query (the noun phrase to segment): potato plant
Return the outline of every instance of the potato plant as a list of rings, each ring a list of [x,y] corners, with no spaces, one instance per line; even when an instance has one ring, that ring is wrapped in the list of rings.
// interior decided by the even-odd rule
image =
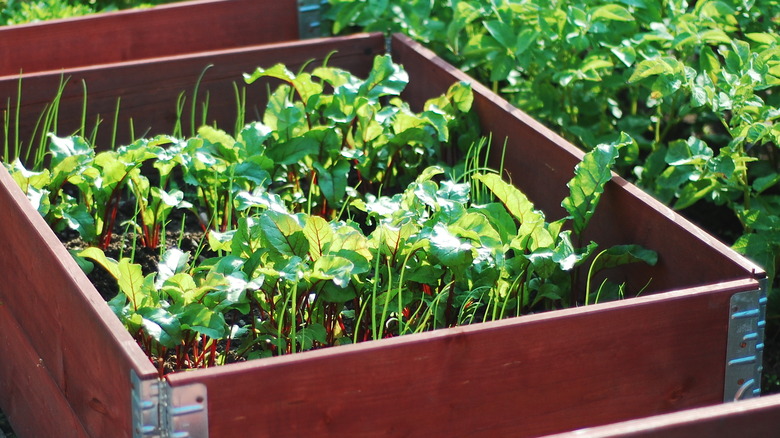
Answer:
[[[697,209],[716,210],[724,217],[710,225],[712,231],[765,268],[776,286],[770,292],[769,319],[780,318],[778,275],[780,239],[776,226],[780,223],[778,140],[780,65],[780,37],[776,25],[780,17],[780,2],[746,0],[614,0],[545,2],[525,0],[460,1],[428,0],[393,2],[385,0],[330,0],[334,33],[362,30],[402,31],[425,44],[567,138],[588,149],[613,140],[623,131],[635,140],[634,146],[623,149],[617,170],[675,208],[696,215]],[[735,221],[740,230],[723,229],[727,221]]]

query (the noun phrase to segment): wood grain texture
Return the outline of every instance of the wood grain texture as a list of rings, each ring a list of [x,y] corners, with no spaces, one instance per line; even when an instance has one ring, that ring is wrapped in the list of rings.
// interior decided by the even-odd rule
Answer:
[[[640,244],[659,253],[659,264],[654,268],[639,263],[604,272],[615,283],[628,283],[630,290],[639,291],[649,282],[647,292],[668,290],[748,277],[762,278],[766,275],[760,267],[744,258],[661,203],[615,174],[606,188],[600,204],[583,238],[584,242],[597,241],[602,249],[617,244]],[[573,178],[574,167],[582,160],[583,152],[465,74],[445,62],[427,49],[403,35],[394,35],[392,45],[393,55],[409,72],[412,81],[404,96],[419,107],[427,98],[443,92],[455,81],[470,82],[475,93],[474,106],[479,114],[483,132],[493,134],[493,162],[496,167],[506,139],[505,177],[519,187],[551,221],[566,216],[560,202],[568,195],[567,183]],[[599,285],[603,276],[595,276],[594,282]]]
[[[28,437],[45,437],[84,438],[88,436],[83,426],[71,408],[67,399],[63,397],[47,368],[43,359],[38,356],[26,335],[6,305],[0,300],[0,407],[14,427],[15,435],[21,438]],[[0,287],[4,289],[9,287],[7,283]]]
[[[574,432],[552,435],[545,438],[683,438],[702,437],[735,438],[761,438],[777,436],[780,429],[780,395],[773,395],[744,401],[688,410],[676,413],[637,420],[633,420],[600,427],[579,430]]]
[[[699,288],[583,308],[565,310],[464,327],[244,363],[168,376],[174,386],[195,382],[207,384],[210,436],[317,436],[352,437],[375,436],[441,436],[456,437],[535,436],[719,403],[722,399],[728,309],[730,294],[757,286],[753,280],[721,284],[719,288]]]
[[[37,355],[58,390],[49,394],[52,399],[65,398],[77,416],[92,437],[130,436],[130,368],[135,369],[140,376],[156,376],[155,369],[59,241],[11,178],[4,167],[0,166],[0,241],[3,249],[0,253],[0,295],[5,311],[13,315],[30,344],[24,347]],[[33,404],[15,408],[34,418],[42,407]],[[51,384],[42,378],[40,389],[35,389],[38,380],[30,380],[32,391],[51,392]]]
[[[198,381],[208,386],[210,436],[382,436],[535,436],[718,403],[722,400],[728,303],[732,293],[756,288],[760,270],[616,177],[608,189],[602,211],[593,235],[614,243],[642,243],[661,252],[662,264],[650,270],[626,271],[615,275],[652,277],[654,290],[675,289],[671,292],[585,308],[571,309],[492,323],[173,375],[168,378],[174,386]],[[58,389],[91,437],[116,436],[129,433],[129,369],[134,368],[147,378],[155,375],[152,367],[4,170],[0,170],[0,243],[11,251],[0,251],[0,279],[25,288],[0,289],[0,298],[12,313]],[[68,70],[73,86],[65,92],[60,127],[70,129],[80,122],[82,78],[88,84],[90,113],[112,114],[117,96],[122,96],[122,117],[133,117],[137,132],[167,132],[175,121],[175,99],[182,90],[190,90],[205,65],[213,63],[201,85],[201,96],[208,92],[213,119],[232,127],[232,83],[254,67],[282,62],[293,68],[315,58],[315,64],[336,49],[330,63],[365,75],[374,55],[384,51],[384,37],[376,34],[243,48]],[[474,83],[483,125],[499,139],[510,138],[510,177],[542,208],[560,211],[561,191],[582,153],[504,101]],[[405,65],[413,80],[408,92],[418,103],[443,91],[455,80],[469,78],[412,42],[396,36],[393,48],[394,58]],[[26,119],[50,99],[60,75],[44,72],[26,77],[23,112]],[[16,81],[11,77],[0,78],[0,99],[15,95]],[[261,108],[265,97],[264,83],[249,92],[249,101]]]
[[[296,0],[210,0],[177,3],[140,10],[128,10],[97,14],[75,18],[0,28],[0,76],[54,70],[203,51],[298,39],[297,4]]]
[[[87,128],[89,132],[98,116],[103,120],[98,134],[97,147],[103,149],[110,147],[113,131],[113,121],[118,99],[121,97],[116,145],[128,144],[134,137],[170,134],[178,118],[182,123],[185,136],[191,133],[191,107],[194,92],[199,76],[203,73],[197,95],[196,126],[200,125],[202,104],[208,99],[207,123],[214,123],[231,133],[236,119],[236,100],[234,86],[247,87],[248,117],[256,118],[266,106],[269,80],[259,80],[250,86],[245,85],[242,75],[262,66],[267,68],[277,63],[285,63],[293,71],[309,61],[316,67],[330,54],[329,64],[351,70],[360,75],[368,74],[373,56],[384,51],[384,39],[379,35],[364,35],[267,45],[260,45],[220,51],[201,52],[189,55],[66,70],[61,73],[38,73],[25,76],[22,82],[19,135],[27,146],[42,112],[55,96],[62,77],[68,78],[60,104],[57,134],[63,136],[75,132],[81,125],[84,96],[82,82],[87,86]],[[14,107],[17,99],[18,79],[12,76],[0,77],[0,98],[4,102],[9,98]],[[177,118],[177,101],[182,92],[187,95],[183,117]],[[15,115],[16,109],[12,107],[10,114]],[[10,136],[17,135],[14,127]]]

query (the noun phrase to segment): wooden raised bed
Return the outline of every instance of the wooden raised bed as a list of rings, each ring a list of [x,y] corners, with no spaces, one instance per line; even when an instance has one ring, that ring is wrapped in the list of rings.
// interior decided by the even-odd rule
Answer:
[[[189,53],[196,51],[223,49],[261,43],[299,39],[298,4],[295,0],[201,0],[168,4],[146,9],[126,10],[37,23],[0,27],[0,76],[62,69]]]
[[[622,422],[609,425],[579,430],[574,433],[567,433],[552,435],[545,438],[566,438],[575,435],[581,438],[680,438],[703,437],[734,438],[760,438],[777,436],[780,425],[780,394],[728,404],[691,409],[675,413]]]
[[[173,426],[195,437],[277,436],[534,436],[556,433],[721,403],[728,398],[753,396],[760,370],[761,313],[759,300],[765,275],[760,269],[616,175],[610,183],[586,237],[602,244],[637,243],[658,251],[660,258],[656,267],[631,267],[609,275],[612,280],[650,286],[642,297],[471,326],[170,375],[165,382],[157,383],[155,370],[5,171],[0,169],[0,358],[0,404],[21,436],[132,436],[147,424],[154,435],[156,406],[183,407],[189,414],[173,417]],[[201,93],[210,92],[213,119],[232,124],[233,99],[218,100],[244,72],[283,61],[292,69],[314,58],[314,66],[336,49],[329,62],[359,74],[367,72],[375,55],[386,51],[385,37],[375,34],[239,48],[63,71],[71,80],[62,100],[60,128],[77,127],[81,104],[81,79],[89,84],[91,108],[112,108],[120,91],[126,116],[149,125],[151,134],[171,129],[178,92],[190,90],[206,64],[213,64],[201,84]],[[507,138],[507,170],[511,178],[550,217],[561,217],[566,185],[582,152],[475,82],[475,103],[483,127],[499,145]],[[390,47],[395,61],[404,65],[412,78],[406,97],[415,105],[468,77],[404,36],[394,36]],[[41,72],[24,79],[35,91],[56,89],[59,73]],[[264,82],[249,88],[249,101],[261,103],[266,91]],[[0,91],[15,90],[14,77],[0,78]],[[161,391],[170,403],[149,397]],[[152,409],[141,410],[146,397]]]

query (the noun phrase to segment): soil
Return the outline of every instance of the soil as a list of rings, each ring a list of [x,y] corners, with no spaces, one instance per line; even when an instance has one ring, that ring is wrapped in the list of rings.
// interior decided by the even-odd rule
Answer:
[[[10,424],[4,414],[0,411],[0,438],[15,438],[16,436],[11,428]]]

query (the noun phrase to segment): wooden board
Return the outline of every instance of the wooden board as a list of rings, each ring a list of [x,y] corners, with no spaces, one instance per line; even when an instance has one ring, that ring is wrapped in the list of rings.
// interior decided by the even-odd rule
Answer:
[[[209,437],[232,437],[259,425],[268,436],[355,436],[441,436],[456,437],[535,436],[718,403],[722,400],[728,301],[732,292],[756,288],[754,281],[738,281],[716,288],[699,288],[590,307],[565,310],[464,327],[244,363],[221,368],[170,375],[169,380],[175,386],[199,381],[208,387]]]
[[[780,429],[780,394],[740,402],[688,410],[672,414],[623,422],[605,426],[580,430],[574,432],[552,435],[545,438],[685,438],[698,437],[743,438],[749,437],[760,438],[777,436]]]
[[[5,27],[0,28],[0,76],[54,70],[203,51],[298,39],[297,1],[293,0],[208,0],[177,3],[139,10],[128,10],[90,15],[82,17]]]
[[[618,177],[608,189],[593,236],[628,243],[642,243],[662,254],[659,267],[640,271],[642,284],[652,277],[653,290],[675,290],[664,294],[377,342],[173,375],[168,378],[174,386],[200,381],[208,386],[210,436],[236,437],[258,427],[270,435],[300,434],[349,436],[423,434],[428,436],[535,435],[603,424],[721,402],[723,394],[728,303],[733,293],[757,288],[761,270],[704,234]],[[129,431],[129,369],[151,379],[154,370],[73,261],[5,173],[0,171],[0,242],[8,251],[0,251],[0,277],[9,284],[24,285],[25,294],[0,289],[0,295],[52,377],[53,381],[91,437],[114,436]],[[213,62],[201,85],[201,93],[210,92],[214,118],[230,127],[233,99],[215,99],[232,93],[232,82],[254,67],[282,62],[293,68],[315,58],[315,63],[337,49],[330,63],[365,75],[375,54],[384,52],[384,36],[376,34],[242,48],[67,70],[75,84],[84,78],[90,91],[89,109],[112,113],[117,96],[122,95],[122,113],[156,133],[171,129],[178,92],[191,88],[205,65]],[[582,153],[476,83],[475,103],[485,128],[495,132],[495,139],[509,137],[511,179],[542,208],[560,209],[561,191]],[[405,37],[394,37],[393,56],[411,72],[410,96],[422,100],[440,93],[456,80],[471,80]],[[30,75],[25,81],[25,105],[43,105],[60,75],[44,72]],[[60,127],[76,123],[81,106],[80,85],[65,93]],[[257,84],[259,90],[249,92],[251,101],[261,106],[265,95],[264,84]],[[16,90],[14,77],[0,78],[0,90]],[[625,278],[635,271],[620,271]]]
[[[3,249],[0,253],[0,295],[5,315],[12,315],[29,342],[18,352],[33,359],[39,358],[38,366],[44,367],[50,379],[30,380],[28,390],[55,401],[63,397],[92,437],[130,436],[130,370],[135,369],[141,377],[156,376],[154,368],[59,241],[11,178],[4,167],[0,167],[0,240]],[[9,413],[12,422],[24,421],[26,417],[35,418],[42,405],[31,404],[23,407],[16,405]],[[23,374],[14,378],[25,378]]]
[[[20,437],[45,437],[80,438],[88,436],[83,426],[73,411],[67,399],[62,395],[47,368],[45,363],[32,348],[29,340],[6,305],[0,301],[0,408],[12,423],[16,435]]]
[[[61,99],[57,134],[61,136],[70,135],[81,126],[83,98],[82,80],[87,89],[88,132],[99,114],[103,121],[98,137],[97,146],[102,149],[108,148],[112,141],[114,116],[118,99],[121,95],[116,145],[128,144],[133,137],[171,133],[177,120],[181,120],[186,136],[191,132],[191,104],[199,76],[205,71],[198,87],[198,109],[208,96],[208,121],[231,131],[236,119],[236,102],[234,84],[244,87],[243,74],[254,71],[259,66],[268,67],[281,62],[294,70],[309,61],[318,66],[330,54],[329,64],[352,70],[357,74],[367,74],[373,55],[384,52],[384,40],[380,35],[374,34],[267,45],[252,46],[235,49],[200,53],[189,55],[66,70],[60,73],[45,72],[28,75],[22,80],[22,102],[20,113],[20,139],[31,139],[41,113],[54,97],[63,76],[68,80]],[[268,81],[260,80],[248,87],[248,113],[251,117],[265,107]],[[0,77],[0,101],[17,102],[18,79],[12,76]],[[182,93],[188,94],[183,117],[177,118],[177,100]],[[196,125],[200,125],[201,111],[197,109]],[[16,136],[14,125],[10,136]],[[10,114],[15,115],[17,111],[12,107]]]

